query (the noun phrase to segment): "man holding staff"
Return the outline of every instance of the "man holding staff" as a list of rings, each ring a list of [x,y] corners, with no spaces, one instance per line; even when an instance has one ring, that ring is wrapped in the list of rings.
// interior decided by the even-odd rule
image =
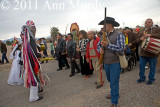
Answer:
[[[125,44],[125,39],[124,35],[120,33],[121,32],[115,30],[114,27],[118,27],[119,25],[119,23],[115,21],[115,19],[111,17],[105,17],[105,19],[100,22],[99,25],[104,25],[104,29],[106,32],[106,41],[102,41],[101,44],[99,42],[98,46],[99,49],[97,50],[100,50],[100,54],[104,54],[103,59],[104,66],[107,78],[107,79],[110,83],[111,93],[106,96],[107,99],[111,99],[111,107],[117,107],[119,96],[119,81],[121,69],[120,62],[118,55],[118,54],[121,55],[123,53]],[[101,49],[100,46],[99,45],[102,45]],[[101,40],[103,39],[102,37]]]

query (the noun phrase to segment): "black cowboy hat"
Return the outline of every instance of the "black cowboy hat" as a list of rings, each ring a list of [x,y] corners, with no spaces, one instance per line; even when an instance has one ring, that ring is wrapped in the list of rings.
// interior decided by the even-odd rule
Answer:
[[[131,29],[129,27],[125,27],[124,30],[129,29]]]
[[[110,17],[106,17],[105,20],[103,20],[97,25],[104,25],[104,22],[106,19],[106,23],[112,24],[112,25],[116,27],[120,26],[121,25],[117,22],[116,22],[114,18]]]

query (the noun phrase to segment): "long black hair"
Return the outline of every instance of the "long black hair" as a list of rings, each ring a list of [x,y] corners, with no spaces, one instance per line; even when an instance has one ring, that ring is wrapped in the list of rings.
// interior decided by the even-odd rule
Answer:
[[[15,52],[18,50],[22,50],[20,49],[21,45],[22,44],[18,44],[18,46],[15,51],[14,50],[13,56],[15,56]]]

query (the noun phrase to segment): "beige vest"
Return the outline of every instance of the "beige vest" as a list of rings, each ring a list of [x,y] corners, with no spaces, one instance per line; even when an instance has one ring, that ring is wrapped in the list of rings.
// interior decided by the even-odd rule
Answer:
[[[95,40],[91,40],[90,43],[89,51],[90,55],[91,60],[92,59],[95,58],[97,58],[97,55],[95,51],[93,45],[93,41]]]

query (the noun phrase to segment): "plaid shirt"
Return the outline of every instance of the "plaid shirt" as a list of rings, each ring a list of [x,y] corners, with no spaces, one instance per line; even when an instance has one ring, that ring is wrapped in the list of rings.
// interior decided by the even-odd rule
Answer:
[[[122,53],[124,51],[125,43],[125,36],[122,34],[121,34],[117,37],[117,41],[116,44],[108,44],[107,47],[110,51],[115,52]],[[100,52],[100,48],[102,47],[101,44],[101,39],[100,41],[97,45],[97,51]]]
[[[114,46],[114,44],[109,44],[108,43],[107,48],[111,50],[109,51],[121,53],[124,51],[125,43],[125,36],[122,34],[120,34],[117,38],[117,42]]]

